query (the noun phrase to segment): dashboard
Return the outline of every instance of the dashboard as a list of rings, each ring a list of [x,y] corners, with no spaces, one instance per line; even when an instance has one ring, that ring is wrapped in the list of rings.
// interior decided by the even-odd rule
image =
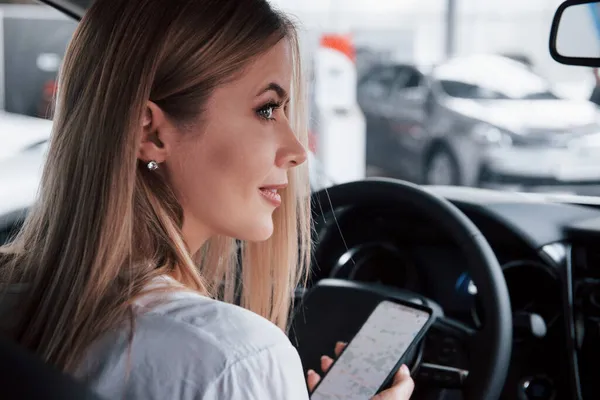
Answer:
[[[449,200],[471,219],[487,239],[502,267],[509,291],[513,314],[513,351],[510,369],[502,399],[535,399],[600,398],[600,385],[597,381],[596,363],[600,356],[600,245],[600,205],[589,199],[563,199],[556,197],[490,191],[478,189],[453,187],[430,187],[426,189]],[[316,249],[313,281],[330,277],[382,284],[416,292],[438,303],[447,315],[477,329],[486,319],[478,305],[477,286],[470,278],[460,246],[426,215],[416,214],[413,209],[391,208],[350,208],[336,210],[335,215],[320,216],[316,221]],[[571,204],[575,200],[580,200],[580,204]],[[319,254],[320,247],[327,250]]]

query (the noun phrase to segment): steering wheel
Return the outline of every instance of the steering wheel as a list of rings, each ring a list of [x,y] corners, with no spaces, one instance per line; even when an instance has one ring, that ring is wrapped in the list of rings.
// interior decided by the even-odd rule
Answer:
[[[461,349],[466,350],[467,367],[458,371],[455,367],[440,363],[421,365],[420,372],[430,375],[436,374],[447,377],[450,372],[459,372],[459,386],[468,400],[499,399],[507,375],[512,349],[512,316],[509,296],[503,273],[494,253],[485,238],[475,225],[457,208],[449,202],[413,184],[393,179],[379,178],[341,184],[312,194],[313,212],[322,216],[339,208],[354,207],[378,207],[394,205],[411,209],[428,216],[439,225],[440,229],[449,234],[460,247],[467,261],[467,268],[478,290],[478,299],[485,318],[481,327],[475,330],[446,316],[439,317],[426,335],[426,343],[428,335],[438,345],[445,343],[455,343]],[[448,386],[443,380],[435,382],[436,387],[457,387],[457,379],[446,379]],[[327,252],[327,249],[316,245],[315,254]],[[424,298],[415,293],[414,298]]]

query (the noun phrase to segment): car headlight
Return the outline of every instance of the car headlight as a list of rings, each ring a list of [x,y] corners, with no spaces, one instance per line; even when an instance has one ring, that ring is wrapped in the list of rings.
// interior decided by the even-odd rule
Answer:
[[[507,147],[513,144],[512,134],[507,131],[490,124],[482,123],[475,126],[473,130],[473,135],[477,141],[483,144]]]

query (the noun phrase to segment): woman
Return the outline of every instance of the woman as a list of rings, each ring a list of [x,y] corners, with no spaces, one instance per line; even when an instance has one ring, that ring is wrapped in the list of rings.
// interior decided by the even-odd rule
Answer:
[[[305,278],[309,252],[309,204],[304,149],[307,139],[297,37],[292,23],[262,0],[97,0],[80,23],[69,46],[59,81],[53,133],[38,201],[13,243],[2,250],[2,277],[12,293],[22,288],[9,332],[17,341],[50,363],[87,381],[97,392],[109,398],[146,399],[238,398],[243,399],[306,399],[307,391],[299,357],[284,333],[294,287]],[[409,398],[413,380],[399,372],[395,386],[382,395],[396,399]],[[317,383],[318,375],[312,373],[309,387]]]

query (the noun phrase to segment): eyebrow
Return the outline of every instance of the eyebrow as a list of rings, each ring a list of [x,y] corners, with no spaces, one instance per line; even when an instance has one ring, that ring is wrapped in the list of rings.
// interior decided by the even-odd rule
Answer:
[[[274,91],[280,98],[284,99],[288,98],[288,94],[287,91],[278,84],[274,82],[271,82],[263,89],[256,95],[259,96],[269,91]]]

